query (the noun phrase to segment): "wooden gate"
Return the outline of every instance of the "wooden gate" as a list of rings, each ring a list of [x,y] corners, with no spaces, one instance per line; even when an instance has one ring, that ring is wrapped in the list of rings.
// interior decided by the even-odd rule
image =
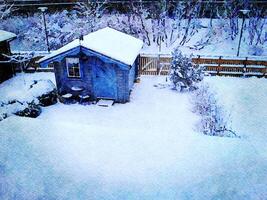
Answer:
[[[171,60],[171,56],[165,55],[156,56],[150,55],[142,55],[140,56],[139,65],[139,71],[138,69],[139,75],[168,75],[170,67]]]

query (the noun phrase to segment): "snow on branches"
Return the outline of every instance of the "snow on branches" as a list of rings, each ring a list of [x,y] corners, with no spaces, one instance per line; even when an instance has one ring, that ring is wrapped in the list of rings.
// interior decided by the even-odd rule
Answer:
[[[90,32],[94,31],[97,29],[97,25],[100,23],[100,19],[103,15],[104,14],[105,6],[107,2],[107,0],[104,1],[100,3],[101,2],[92,1],[88,0],[84,2],[78,2],[75,7],[76,12],[77,10],[78,15],[85,17],[85,21],[84,27]]]
[[[19,66],[21,71],[24,72],[29,67],[30,67],[29,65],[31,61],[34,57],[34,52],[27,52],[29,53],[17,54],[10,55],[2,54],[2,55],[7,58],[7,62],[19,64],[17,65]]]
[[[172,82],[175,90],[177,90],[181,92],[186,91],[191,91],[197,89],[196,83],[200,82],[203,78],[203,68],[198,65],[194,64],[191,57],[187,57],[183,55],[179,49],[175,49],[173,53],[172,54],[172,59],[170,75],[170,79]]]
[[[193,93],[192,98],[193,108],[193,112],[199,115],[200,116],[200,120],[198,124],[197,125],[197,129],[201,132],[206,135],[214,136],[227,137],[240,137],[232,130],[231,125],[231,119],[230,121],[231,116],[226,111],[219,103],[214,92],[212,92],[208,85],[204,84],[201,84],[199,88]]]
[[[13,4],[11,4],[11,5],[4,2],[5,3],[0,4],[0,20],[4,19],[5,18],[10,15],[11,12],[13,8]]]

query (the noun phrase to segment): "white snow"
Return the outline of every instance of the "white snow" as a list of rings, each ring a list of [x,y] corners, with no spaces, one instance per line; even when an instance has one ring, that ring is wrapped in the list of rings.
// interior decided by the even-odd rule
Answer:
[[[16,34],[6,31],[2,30],[0,30],[0,42],[7,40],[8,40],[12,39],[16,37]]]
[[[38,97],[43,94],[46,94],[54,89],[54,88],[52,83],[56,84],[55,83],[54,73],[41,73],[27,74],[21,73],[16,76],[0,84],[0,102],[8,103],[10,101],[17,100],[21,102],[29,102],[33,101],[36,97]],[[39,81],[38,84],[33,85],[32,89],[30,87],[36,80]],[[47,79],[52,80],[52,82],[44,80]]]
[[[217,77],[206,77],[205,82],[209,83],[217,92],[220,101],[228,111],[232,111],[233,128],[241,135],[241,139],[233,138],[225,138],[205,136],[195,131],[194,127],[199,117],[191,112],[191,106],[189,102],[189,94],[181,94],[166,88],[157,88],[153,85],[163,81],[166,77],[159,77],[141,76],[141,83],[136,84],[131,96],[131,102],[126,104],[116,104],[108,109],[94,105],[87,106],[77,105],[64,105],[60,103],[43,109],[43,113],[36,119],[10,117],[0,122],[0,174],[0,178],[4,184],[3,194],[6,198],[14,196],[29,199],[133,199],[177,199],[181,200],[192,199],[204,200],[208,199],[233,200],[245,199],[250,200],[257,200],[264,199],[267,195],[267,179],[266,130],[267,112],[265,108],[267,100],[267,79],[247,78],[249,79]],[[6,87],[16,86],[17,79],[12,79]],[[31,75],[24,78],[31,79]],[[53,78],[50,73],[47,77]]]
[[[97,103],[98,106],[106,107],[110,107],[111,106],[114,104],[114,101],[112,100],[100,99]]]
[[[74,86],[70,88],[72,89],[70,90],[77,91],[82,91],[83,89],[83,88],[75,86]]]
[[[71,98],[73,95],[69,93],[62,95],[63,98]]]
[[[132,65],[139,53],[143,45],[142,41],[131,36],[111,28],[107,27],[84,36],[83,42],[78,39],[73,41],[59,49],[44,57],[38,61],[39,63],[60,54],[76,47],[81,46],[102,54],[114,59],[122,62],[128,65]]]
[[[39,79],[37,83],[35,84],[31,83],[33,84],[31,88],[30,87],[30,92],[33,97],[39,97],[53,91],[54,89],[55,91],[55,86],[52,81],[43,79]]]

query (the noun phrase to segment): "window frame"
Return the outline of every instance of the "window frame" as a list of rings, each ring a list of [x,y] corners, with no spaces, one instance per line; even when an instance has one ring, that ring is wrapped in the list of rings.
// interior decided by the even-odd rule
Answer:
[[[66,62],[67,74],[68,78],[80,79],[81,77],[81,70],[80,61],[79,57],[66,57],[65,64]],[[78,67],[70,67],[74,70],[76,68],[78,68],[79,72],[79,76],[71,75],[70,76],[70,72],[69,67],[70,69],[68,60],[70,59],[77,59],[78,61]]]

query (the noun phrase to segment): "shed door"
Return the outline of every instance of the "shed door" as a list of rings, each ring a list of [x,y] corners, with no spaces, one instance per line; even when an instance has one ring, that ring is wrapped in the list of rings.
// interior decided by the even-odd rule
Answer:
[[[110,64],[107,64],[99,60],[97,60],[94,66],[93,81],[94,79],[94,91],[95,97],[99,98],[116,99],[117,97],[117,88],[116,73],[114,68],[115,67]]]

